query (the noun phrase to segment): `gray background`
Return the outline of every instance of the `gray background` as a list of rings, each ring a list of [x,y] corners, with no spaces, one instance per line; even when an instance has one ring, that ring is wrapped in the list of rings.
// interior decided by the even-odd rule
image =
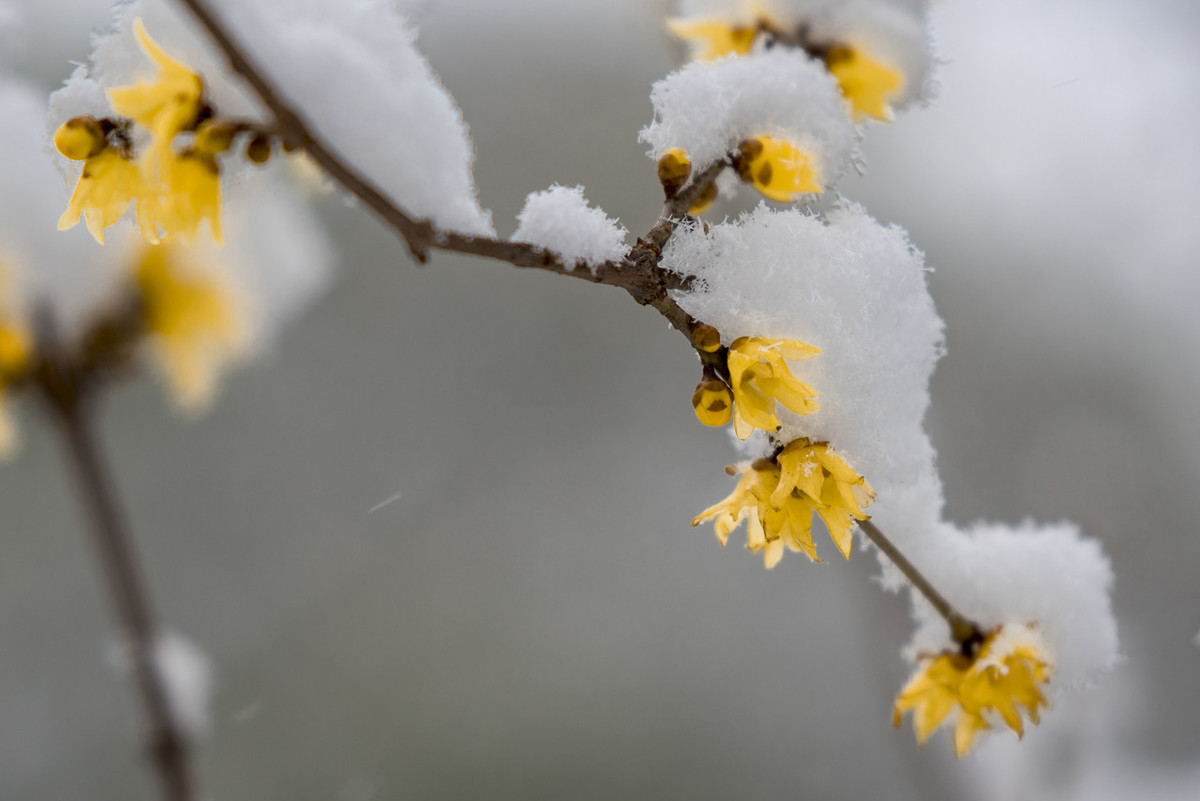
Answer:
[[[369,214],[326,199],[321,207],[342,256],[338,281],[265,360],[232,378],[211,414],[194,424],[173,416],[150,381],[116,392],[102,413],[102,432],[166,620],[202,644],[217,666],[213,732],[200,749],[204,783],[211,799],[620,798],[1189,798],[1200,794],[1200,733],[1197,484],[1198,476],[1196,283],[1198,11],[1187,1],[961,2],[935,6],[943,88],[938,103],[868,133],[866,176],[842,187],[881,219],[906,225],[936,271],[930,284],[948,328],[950,351],[934,378],[929,426],[939,451],[951,520],[1073,519],[1103,541],[1117,572],[1115,600],[1127,663],[1093,690],[1061,698],[1046,723],[1017,744],[1005,735],[956,763],[943,734],[923,750],[889,724],[891,698],[908,673],[897,652],[910,632],[905,606],[873,585],[873,557],[816,565],[794,557],[767,574],[758,560],[687,525],[693,514],[728,492],[726,437],[695,424],[688,402],[698,371],[681,338],[616,291],[490,263],[439,256],[420,269]],[[473,127],[481,198],[506,234],[525,194],[554,182],[585,184],[590,198],[638,233],[657,215],[659,188],[635,132],[649,119],[648,86],[674,64],[653,2],[441,2],[424,5],[422,44]],[[137,720],[127,684],[105,664],[110,620],[56,444],[30,408],[24,408],[25,450],[0,479],[0,798],[123,800],[152,797],[137,757]],[[85,32],[104,12],[75,1],[27,5],[30,38],[20,64],[49,89],[86,50]]]

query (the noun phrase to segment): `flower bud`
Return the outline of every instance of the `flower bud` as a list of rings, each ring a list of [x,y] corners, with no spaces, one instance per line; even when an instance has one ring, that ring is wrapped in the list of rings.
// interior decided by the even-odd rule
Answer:
[[[731,419],[733,403],[732,393],[727,385],[720,379],[710,375],[701,380],[697,386],[692,397],[693,406],[698,420],[705,425],[715,427],[726,425]]]
[[[71,119],[59,126],[54,135],[54,144],[59,153],[70,160],[84,160],[100,153],[108,145],[103,127],[100,122],[91,116],[80,116]]]
[[[224,121],[214,121],[210,120],[202,124],[197,132],[194,147],[197,151],[211,155],[224,152],[230,149],[234,138],[242,127],[235,123]]]
[[[703,323],[697,323],[692,330],[692,338],[694,346],[701,351],[709,353],[713,353],[719,350],[721,346],[720,335],[717,329],[710,325]]]
[[[269,159],[272,152],[271,140],[268,136],[260,133],[254,136],[249,142],[246,147],[246,155],[249,160],[256,164],[265,164]]]
[[[686,152],[678,148],[669,149],[659,160],[657,168],[658,177],[668,198],[673,197],[683,186],[687,181],[691,173],[691,163]]]

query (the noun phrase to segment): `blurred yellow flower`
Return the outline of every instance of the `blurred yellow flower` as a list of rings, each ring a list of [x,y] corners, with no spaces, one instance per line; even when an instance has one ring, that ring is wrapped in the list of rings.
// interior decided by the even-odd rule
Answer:
[[[715,519],[714,530],[722,545],[727,544],[729,535],[743,520],[747,522],[747,548],[753,552],[763,552],[764,566],[772,569],[781,559],[785,549],[803,553],[814,561],[819,561],[811,530],[813,513],[820,514],[841,554],[848,558],[851,544],[850,518],[867,519],[861,508],[873,502],[874,494],[863,477],[851,470],[840,457],[831,451],[827,443],[811,443],[806,438],[789,443],[777,457],[760,459],[736,468],[741,474],[735,490],[719,503],[705,510],[692,521],[693,526]]]
[[[913,712],[913,726],[918,743],[924,744],[936,729],[946,722],[953,711],[959,710],[954,733],[955,752],[960,758],[969,752],[979,731],[992,730],[997,717],[1021,737],[1024,731],[1021,708],[1035,725],[1039,722],[1041,708],[1049,706],[1042,691],[1052,675],[1053,668],[1033,626],[1003,626],[988,635],[973,658],[957,652],[947,652],[928,659],[924,667],[917,671],[900,693],[894,707],[894,723],[899,727],[904,712]]]
[[[242,353],[246,337],[244,316],[236,294],[216,269],[188,261],[194,255],[178,244],[148,245],[136,268],[136,282],[141,294],[148,336],[176,402],[186,410],[201,411],[214,395],[218,377],[224,368]]]
[[[890,121],[892,117],[890,101],[902,91],[904,84],[903,75],[898,71],[868,57],[859,47],[834,47],[824,54],[827,68],[838,82],[843,93],[851,107],[852,115],[859,121],[868,116],[883,121]]]
[[[14,305],[10,297],[11,285],[8,270],[0,262],[0,459],[10,456],[17,447],[18,435],[6,402],[7,387],[12,381],[19,378],[28,366],[31,350],[31,345],[27,328],[19,316],[12,311]]]
[[[741,337],[730,345],[728,356],[730,383],[735,402],[734,415],[735,434],[741,439],[747,439],[755,428],[771,431],[778,430],[780,423],[775,411],[777,401],[796,414],[811,414],[819,409],[816,390],[807,384],[796,379],[789,370],[785,360],[805,360],[813,358],[820,353],[820,349],[797,340],[776,340],[754,337]]]
[[[755,26],[737,25],[718,18],[689,19],[679,18],[667,19],[667,27],[673,35],[690,43],[696,50],[696,58],[703,61],[709,61],[731,54],[748,54],[752,48],[759,29]]]
[[[811,157],[793,143],[764,135],[742,142],[739,146],[740,155],[736,162],[738,171],[743,180],[750,183],[767,197],[778,202],[790,202],[800,195],[808,193],[818,193],[822,191],[816,169],[812,162]]]

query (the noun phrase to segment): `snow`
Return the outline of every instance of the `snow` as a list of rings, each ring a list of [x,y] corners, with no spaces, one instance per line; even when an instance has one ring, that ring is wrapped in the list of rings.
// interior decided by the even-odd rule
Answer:
[[[602,209],[589,206],[582,186],[566,187],[555,184],[547,189],[529,194],[518,217],[519,225],[512,238],[517,241],[530,242],[556,254],[570,270],[578,262],[593,268],[607,261],[619,261],[630,251],[625,242],[627,230],[614,219],[608,217]]]
[[[762,12],[784,29],[794,30],[803,25],[812,41],[821,44],[852,45],[868,54],[872,58],[900,71],[906,80],[903,90],[893,101],[894,107],[901,108],[913,101],[927,99],[931,92],[931,68],[934,60],[931,38],[926,17],[928,0],[754,0],[682,0],[678,6],[678,16],[688,18],[715,18],[728,20],[736,24],[752,24]]]
[[[411,216],[430,219],[441,228],[491,236],[490,214],[478,206],[471,171],[473,151],[460,111],[416,47],[416,31],[384,0],[305,0],[246,3],[223,0],[212,4],[242,47],[321,140]],[[169,54],[205,76],[210,99],[222,116],[267,120],[266,111],[227,65],[186,10],[167,0],[135,0],[117,7],[114,28],[96,38],[90,67],[78,69],[52,101],[52,127],[77,114],[105,112],[102,96],[90,82],[105,88],[133,83],[152,69],[131,35],[133,19],[142,18],[149,33]]]
[[[815,359],[790,364],[793,375],[817,388],[821,410],[803,417],[778,409],[783,425],[775,440],[782,443],[801,437],[830,442],[852,468],[866,476],[879,495],[870,512],[875,523],[958,610],[988,629],[1001,624],[1036,624],[1056,668],[1055,689],[1086,683],[1118,661],[1118,641],[1110,601],[1111,567],[1096,541],[1084,538],[1073,524],[1011,526],[979,523],[964,530],[942,520],[943,495],[933,449],[922,424],[929,401],[928,381],[943,350],[943,326],[928,293],[923,257],[899,227],[879,225],[860,206],[846,204],[821,217],[794,210],[773,211],[762,205],[733,222],[680,228],[665,249],[663,263],[668,269],[699,279],[691,289],[676,293],[677,302],[693,317],[718,328],[726,345],[742,335],[801,340],[823,349]],[[918,629],[907,652],[936,652],[950,644],[946,622],[914,590],[913,607]],[[908,585],[900,572],[880,554],[884,584],[895,591]],[[760,455],[771,448],[764,438],[756,438]]]
[[[698,170],[723,158],[742,141],[764,134],[793,143],[813,159],[818,183],[830,188],[850,164],[856,152],[857,132],[844,111],[842,94],[822,63],[798,51],[774,49],[743,56],[728,56],[712,62],[695,62],[655,83],[650,94],[656,119],[641,131],[640,140],[652,146],[649,155],[656,160],[672,147],[684,149]]]

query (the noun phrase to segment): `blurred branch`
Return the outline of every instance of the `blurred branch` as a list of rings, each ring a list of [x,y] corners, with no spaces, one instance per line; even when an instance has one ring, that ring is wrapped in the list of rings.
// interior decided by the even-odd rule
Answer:
[[[639,303],[653,306],[690,340],[695,321],[670,298],[667,291],[685,285],[681,277],[658,267],[661,251],[679,221],[709,187],[726,164],[719,161],[699,173],[686,188],[668,200],[658,221],[621,262],[606,262],[591,270],[566,264],[535,244],[440,231],[429,220],[417,220],[390,200],[374,183],[350,166],[315,135],[298,110],[294,110],[228,32],[207,0],[178,0],[192,12],[224,54],[232,69],[247,81],[274,117],[275,132],[287,149],[302,149],[337,183],[371,209],[404,239],[412,255],[420,262],[426,262],[430,248],[504,261],[517,267],[538,269],[624,289]],[[717,364],[723,357],[698,351],[703,362]]]
[[[188,740],[172,713],[169,692],[155,655],[158,631],[146,581],[143,576],[110,479],[110,473],[99,452],[91,424],[91,401],[98,384],[94,380],[99,374],[86,363],[90,355],[85,347],[84,361],[72,360],[59,347],[48,315],[43,313],[38,319],[38,361],[28,378],[39,390],[39,396],[62,437],[107,588],[119,626],[146,719],[148,752],[159,782],[162,801],[194,801],[195,796]]]

